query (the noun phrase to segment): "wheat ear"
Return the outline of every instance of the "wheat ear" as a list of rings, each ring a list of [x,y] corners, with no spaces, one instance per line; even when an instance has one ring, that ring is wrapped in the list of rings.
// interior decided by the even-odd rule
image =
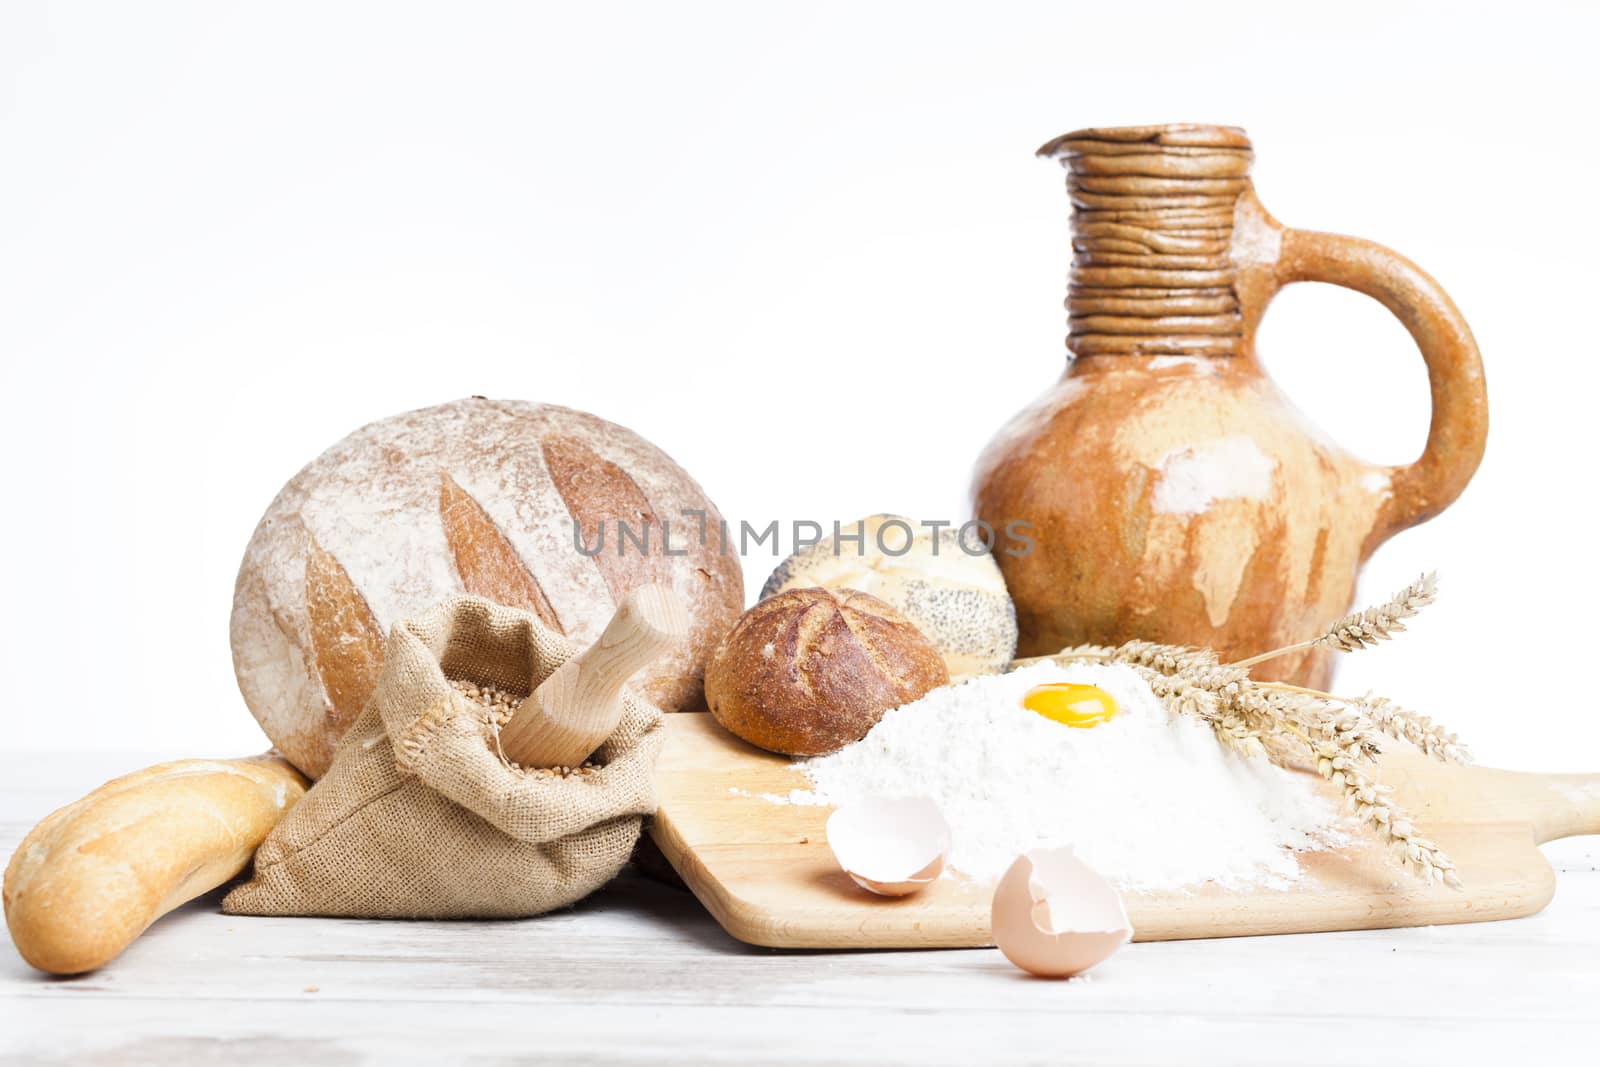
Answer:
[[[1472,761],[1471,752],[1459,740],[1456,734],[1433,722],[1429,717],[1397,707],[1389,699],[1369,693],[1360,698],[1344,702],[1356,714],[1364,717],[1385,734],[1406,741],[1427,755],[1444,761],[1464,764]]]
[[[1348,652],[1374,646],[1405,630],[1403,620],[1413,617],[1436,599],[1437,575],[1431,572],[1423,575],[1385,603],[1347,615],[1314,638],[1265,652],[1234,663],[1235,667],[1246,668],[1271,659],[1302,650],[1325,648]]]
[[[1468,764],[1474,761],[1471,752],[1455,733],[1434,722],[1427,716],[1400,708],[1387,698],[1368,693],[1358,698],[1343,697],[1321,691],[1278,682],[1255,682],[1257,688],[1273,691],[1301,694],[1326,700],[1369,722],[1380,732],[1409,743],[1427,755],[1445,762]]]
[[[1431,841],[1421,836],[1405,813],[1394,805],[1389,790],[1370,781],[1351,758],[1330,743],[1322,743],[1317,750],[1317,769],[1319,774],[1341,788],[1347,808],[1362,822],[1370,826],[1388,845],[1397,858],[1414,869],[1430,883],[1439,881],[1451,888],[1461,889],[1461,882],[1452,861]]]
[[[1247,758],[1267,757],[1266,741],[1260,729],[1252,724],[1236,709],[1223,704],[1215,693],[1197,686],[1180,676],[1168,675],[1148,667],[1134,666],[1133,668],[1172,712],[1190,716],[1208,724],[1221,744]]]

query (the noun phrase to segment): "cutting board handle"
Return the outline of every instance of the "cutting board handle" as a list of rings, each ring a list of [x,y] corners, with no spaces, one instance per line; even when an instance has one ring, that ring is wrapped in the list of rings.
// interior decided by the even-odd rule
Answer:
[[[1542,787],[1528,796],[1532,804],[1533,823],[1536,841],[1541,843],[1566,837],[1600,833],[1600,774],[1527,775],[1522,777],[1537,779]]]

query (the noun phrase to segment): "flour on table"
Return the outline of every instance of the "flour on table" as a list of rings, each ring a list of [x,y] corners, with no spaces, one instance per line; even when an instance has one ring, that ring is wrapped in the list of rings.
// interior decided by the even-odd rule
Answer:
[[[825,803],[812,791],[796,789],[786,794],[766,793],[754,793],[731,786],[728,790],[730,794],[743,797],[760,799],[772,804],[806,806],[817,806]]]
[[[774,802],[843,805],[871,796],[929,796],[938,804],[952,829],[951,867],[977,880],[995,880],[1018,855],[1033,848],[1072,845],[1080,857],[1125,889],[1176,888],[1204,883],[1286,885],[1300,874],[1295,854],[1341,844],[1336,806],[1317,792],[1313,778],[1223,749],[1205,724],[1169,711],[1132,669],[1116,664],[1042,664],[934,690],[921,699],[888,712],[865,738],[834,754],[798,763],[814,789],[763,798]],[[1115,719],[1091,729],[1066,727],[1022,707],[1022,697],[1033,685],[1059,681],[1093,684],[1110,693],[1120,707]]]

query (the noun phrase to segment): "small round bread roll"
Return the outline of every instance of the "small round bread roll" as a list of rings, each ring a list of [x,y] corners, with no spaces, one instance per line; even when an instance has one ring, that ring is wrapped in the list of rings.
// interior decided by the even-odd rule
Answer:
[[[832,752],[863,737],[886,711],[919,698],[930,690],[948,683],[949,676],[939,652],[909,620],[879,599],[856,590],[793,589],[765,599],[746,612],[713,652],[705,674],[705,693],[712,714],[728,731],[759,747],[786,755],[809,756]]]
[[[995,558],[972,538],[965,543],[957,529],[947,527],[935,531],[896,515],[878,514],[841,527],[842,538],[828,537],[793,554],[773,572],[762,591],[763,598],[788,589],[814,586],[855,589],[882,599],[914,623],[939,651],[952,678],[1005,670],[1014,655],[1018,637],[1015,609]]]

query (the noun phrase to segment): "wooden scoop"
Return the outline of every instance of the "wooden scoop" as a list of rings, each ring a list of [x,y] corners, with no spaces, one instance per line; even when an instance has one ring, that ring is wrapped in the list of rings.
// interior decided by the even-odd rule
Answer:
[[[500,746],[505,758],[525,768],[578,767],[616,728],[623,714],[623,686],[633,674],[685,639],[690,624],[683,598],[661,585],[638,586],[625,597],[598,641],[557,668],[518,708],[501,729]]]

